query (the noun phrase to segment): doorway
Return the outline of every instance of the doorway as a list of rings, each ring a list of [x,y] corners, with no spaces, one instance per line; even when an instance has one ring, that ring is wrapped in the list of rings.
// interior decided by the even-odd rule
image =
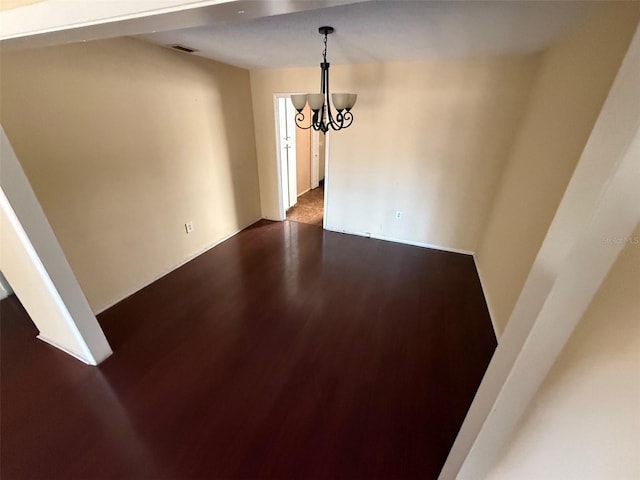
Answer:
[[[325,191],[325,170],[326,148],[325,135],[312,129],[302,129],[297,127],[295,123],[296,111],[290,99],[290,95],[275,95],[276,109],[276,121],[277,143],[281,191],[280,197],[281,209],[281,218],[292,221],[324,227]],[[311,113],[307,105],[304,111],[305,120],[309,119]]]

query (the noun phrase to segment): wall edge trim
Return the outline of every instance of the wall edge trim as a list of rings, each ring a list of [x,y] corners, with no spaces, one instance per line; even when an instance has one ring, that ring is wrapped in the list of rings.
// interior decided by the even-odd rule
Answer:
[[[498,329],[494,319],[494,315],[489,301],[489,297],[483,281],[482,275],[479,268],[475,252],[473,258],[474,263],[483,294],[487,307],[496,339],[497,343],[500,344],[500,333]]]
[[[38,339],[60,350],[82,362],[90,366],[97,366],[97,363],[94,361],[90,361],[82,357],[45,336],[40,333],[35,337]]]
[[[359,236],[408,245],[436,250],[473,256],[476,252],[468,250],[442,246],[423,242],[419,242],[374,234],[366,232],[351,231],[331,226],[327,226],[323,229],[333,232]]]

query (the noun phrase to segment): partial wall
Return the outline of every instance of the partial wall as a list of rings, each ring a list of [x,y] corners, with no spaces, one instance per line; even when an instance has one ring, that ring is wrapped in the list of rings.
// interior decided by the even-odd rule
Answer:
[[[504,330],[538,251],[617,72],[637,24],[640,12],[640,2],[594,2],[578,29],[545,52],[522,125],[519,129],[502,179],[476,253],[477,265],[493,321],[499,334]]]
[[[546,234],[513,312],[441,473],[439,479],[484,479],[499,461],[501,453],[511,442],[519,421],[600,288],[628,239],[635,244],[640,213],[640,111],[638,104],[640,93],[640,28],[635,34],[569,183]],[[609,416],[609,411],[597,409],[594,415]],[[562,459],[564,450],[554,450]],[[583,416],[584,422],[590,422],[590,416]]]
[[[100,311],[148,284],[185,261],[260,218],[260,205],[249,75],[245,70],[176,52],[133,39],[122,38],[2,54],[1,120],[47,217],[94,311]],[[194,231],[187,235],[184,223],[193,221]]]
[[[113,353],[64,255],[5,134],[4,130],[0,128],[0,268],[6,276],[39,332],[38,337],[89,364],[96,365]]]
[[[578,326],[535,397],[501,459],[490,475],[491,479],[535,478],[556,479],[625,479],[640,478],[640,459],[637,454],[640,443],[640,418],[637,411],[640,401],[640,321],[640,297],[637,292],[640,281],[640,224],[631,236],[622,238],[608,238],[608,242],[623,242],[625,246]]]

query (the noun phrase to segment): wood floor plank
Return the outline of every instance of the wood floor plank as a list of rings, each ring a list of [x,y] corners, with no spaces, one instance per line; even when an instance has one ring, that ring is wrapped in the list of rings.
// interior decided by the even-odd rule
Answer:
[[[496,342],[472,257],[334,233],[301,223],[261,221],[157,281],[98,316],[115,354],[97,368],[88,367],[34,338],[37,332],[14,296],[1,302],[2,430],[1,469],[2,479],[369,479],[436,479],[496,346]]]

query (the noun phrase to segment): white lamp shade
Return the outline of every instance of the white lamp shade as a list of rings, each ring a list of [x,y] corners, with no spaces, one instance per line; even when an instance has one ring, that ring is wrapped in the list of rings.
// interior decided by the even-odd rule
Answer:
[[[299,112],[301,112],[304,108],[307,102],[307,95],[305,94],[298,94],[296,95],[291,95],[291,100],[293,104],[295,109]]]
[[[357,94],[348,94],[348,99],[346,103],[345,108],[349,111],[355,105],[357,98]]]
[[[349,98],[349,94],[345,93],[334,93],[333,95],[332,93],[332,98],[333,104],[336,110],[340,111],[344,110],[347,106]]]
[[[321,109],[323,107],[324,103],[324,95],[320,93],[318,94],[308,94],[307,97],[308,102],[310,107],[313,111],[317,111]]]

